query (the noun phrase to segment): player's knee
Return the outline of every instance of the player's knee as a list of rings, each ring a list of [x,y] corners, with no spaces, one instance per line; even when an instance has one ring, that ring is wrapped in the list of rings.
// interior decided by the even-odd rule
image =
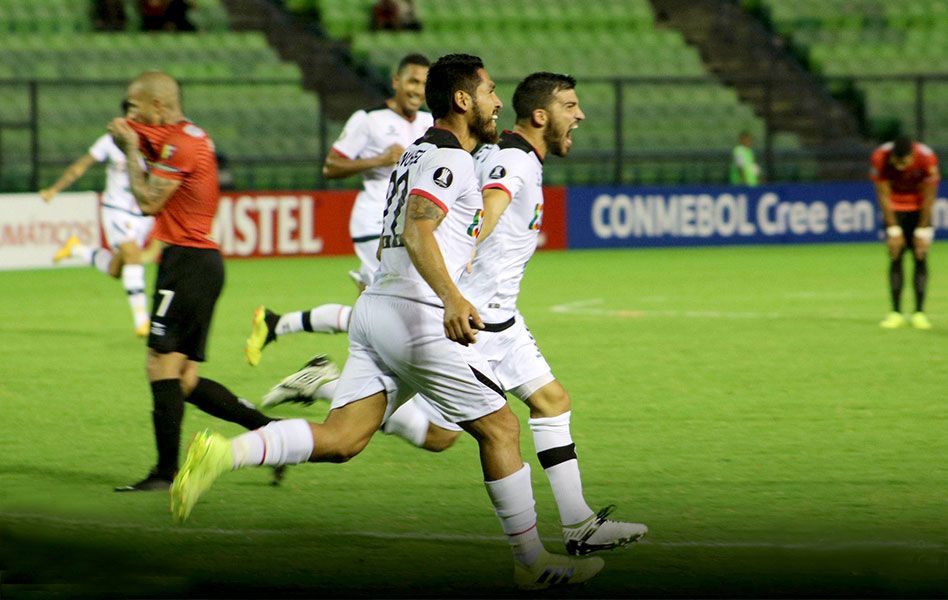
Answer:
[[[558,416],[571,410],[571,400],[566,390],[559,382],[554,380],[554,381],[544,386],[535,392],[526,400],[531,412],[531,418],[549,418]]]
[[[483,419],[483,425],[479,430],[480,435],[474,435],[489,442],[505,444],[514,443],[519,443],[520,428],[519,421],[506,404],[502,409],[488,416]]]
[[[433,425],[429,425],[424,443],[423,448],[431,452],[441,452],[453,446],[461,432],[447,430]]]

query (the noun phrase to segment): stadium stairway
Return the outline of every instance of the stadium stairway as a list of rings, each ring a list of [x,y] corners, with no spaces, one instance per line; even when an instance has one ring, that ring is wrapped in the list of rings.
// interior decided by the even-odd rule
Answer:
[[[869,145],[860,135],[858,121],[845,106],[832,97],[817,78],[805,70],[772,33],[734,2],[729,0],[651,0],[659,24],[679,30],[688,42],[698,48],[708,70],[725,83],[735,88],[740,98],[754,106],[756,113],[765,119],[770,130],[796,133],[806,149],[816,153],[861,155],[868,151]],[[854,173],[848,161],[837,162],[828,159],[821,161],[821,176],[829,178],[861,177],[863,172]],[[772,78],[775,82],[769,94],[762,86],[753,81]]]
[[[278,51],[282,59],[295,62],[301,69],[305,88],[319,92],[329,119],[346,120],[355,107],[371,106],[384,100],[383,92],[362,77],[344,60],[347,53],[345,45],[328,37],[315,34],[306,21],[293,17],[269,0],[221,0],[229,13],[232,31],[249,30],[264,32],[272,47]]]

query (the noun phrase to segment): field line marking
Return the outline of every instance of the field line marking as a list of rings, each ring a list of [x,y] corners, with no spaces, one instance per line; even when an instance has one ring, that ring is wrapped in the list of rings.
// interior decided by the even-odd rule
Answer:
[[[646,538],[638,544],[667,548],[704,548],[814,550],[898,549],[940,551],[948,551],[948,544],[899,540],[880,540],[794,543],[768,542],[729,542],[709,540],[675,541],[653,541]],[[80,529],[92,528],[105,530],[168,534],[237,536],[282,536],[299,533],[299,529],[235,529],[176,526],[159,527],[126,523],[113,523],[104,521],[75,519],[37,513],[0,513],[0,519],[53,524]],[[402,532],[355,531],[327,532],[325,536],[341,536],[391,540],[455,542],[500,543],[505,541],[504,536],[469,534]],[[547,543],[556,544],[562,539],[558,536],[547,536],[542,539]]]
[[[777,319],[782,317],[781,313],[775,312],[699,310],[642,310],[620,309],[607,309],[599,307],[605,301],[600,298],[595,298],[564,303],[551,306],[549,310],[556,314],[567,314],[606,317],[629,318],[658,317],[716,318],[729,319]]]

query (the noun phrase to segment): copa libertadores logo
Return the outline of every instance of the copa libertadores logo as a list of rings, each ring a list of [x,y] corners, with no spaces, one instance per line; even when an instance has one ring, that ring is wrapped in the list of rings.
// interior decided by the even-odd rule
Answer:
[[[435,184],[443,188],[447,188],[450,187],[453,181],[453,174],[447,167],[440,167],[434,172],[433,179]]]

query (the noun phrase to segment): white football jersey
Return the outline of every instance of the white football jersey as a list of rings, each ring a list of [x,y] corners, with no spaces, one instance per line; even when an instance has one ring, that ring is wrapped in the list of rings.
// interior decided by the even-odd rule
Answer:
[[[356,111],[348,120],[341,135],[332,146],[333,151],[347,159],[362,159],[381,155],[391,144],[398,144],[406,148],[423,135],[433,124],[431,113],[419,111],[411,122],[383,104],[373,109]],[[367,170],[362,173],[363,190],[357,197],[350,219],[350,234],[354,239],[377,237],[381,229],[383,211],[385,207],[385,194],[393,166],[385,166]]]
[[[130,190],[130,183],[127,170],[126,157],[123,151],[118,148],[109,134],[104,134],[87,151],[98,163],[108,162],[107,167],[106,185],[103,195],[103,205],[138,215],[143,215]]]
[[[471,273],[463,273],[458,288],[476,308],[484,322],[498,323],[508,320],[517,312],[516,303],[526,265],[535,251],[543,213],[542,162],[532,145],[520,135],[509,131],[504,132],[497,146],[486,146],[477,152],[479,178],[482,189],[498,188],[508,192],[512,201],[501,217],[492,233],[479,245]]]
[[[405,210],[408,196],[415,195],[427,198],[447,213],[435,231],[435,237],[449,274],[456,282],[470,259],[478,233],[483,204],[472,155],[463,148],[452,132],[433,127],[417,142],[408,147],[390,177],[386,197],[381,244],[382,248],[380,266],[374,281],[364,293],[368,294],[397,296],[438,306],[444,304],[414,267],[402,241],[405,225]]]

